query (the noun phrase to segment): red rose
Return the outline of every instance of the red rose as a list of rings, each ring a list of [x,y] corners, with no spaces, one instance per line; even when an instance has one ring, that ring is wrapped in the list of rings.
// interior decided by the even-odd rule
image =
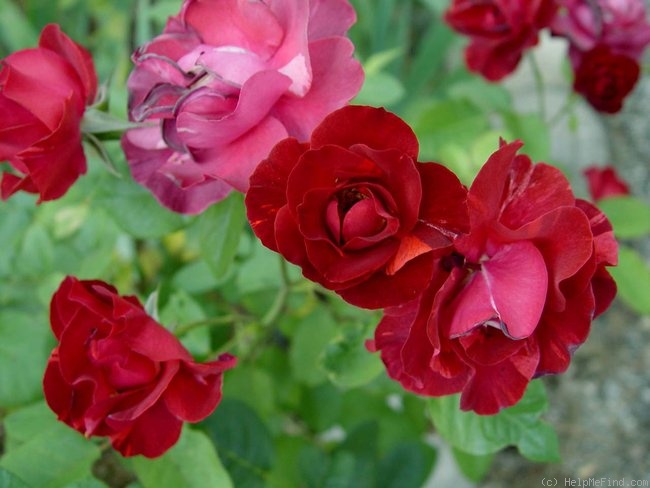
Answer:
[[[302,267],[305,276],[340,294],[348,302],[366,308],[378,308],[410,301],[425,288],[430,278],[435,257],[450,247],[453,238],[468,227],[465,203],[466,191],[452,172],[438,164],[417,162],[418,142],[412,130],[398,117],[382,109],[350,105],[331,114],[314,130],[310,143],[301,144],[294,139],[286,139],[278,144],[252,175],[246,201],[248,217],[254,231],[264,245],[280,253],[289,261]]]
[[[454,0],[445,14],[445,21],[455,30],[470,37],[470,43],[465,51],[466,61],[470,70],[479,73],[491,81],[498,81],[515,70],[525,50],[537,44],[539,31],[550,25],[558,9],[555,0],[485,0],[478,2],[474,0]]]
[[[586,178],[590,195],[593,201],[597,201],[609,197],[613,196],[630,195],[630,190],[626,182],[621,179],[613,167],[607,167],[601,168],[593,166],[586,169],[583,173]]]
[[[640,70],[638,63],[632,58],[625,55],[613,53],[609,47],[601,45],[584,54],[575,72],[574,90],[583,95],[596,110],[608,113],[615,113],[621,110],[624,98],[631,92],[639,78]]]
[[[19,190],[40,194],[39,202],[56,199],[62,196],[81,174],[86,172],[86,162],[81,142],[80,124],[86,105],[92,103],[96,96],[97,80],[91,56],[85,49],[68,38],[57,25],[49,24],[41,32],[38,48],[21,50],[10,55],[3,60],[0,70],[0,130],[0,161],[7,160],[16,172],[24,176],[4,172],[0,186],[0,196],[5,200]]]
[[[617,245],[607,218],[591,204],[575,199],[568,182],[559,170],[543,163],[533,165],[527,156],[516,154],[522,143],[513,143],[504,146],[492,155],[469,190],[468,199],[471,232],[456,239],[453,253],[438,259],[431,284],[419,299],[405,305],[387,310],[369,347],[380,352],[389,374],[407,389],[421,394],[436,396],[461,392],[461,409],[490,415],[519,401],[531,379],[539,375],[564,372],[569,364],[572,352],[586,339],[592,319],[608,307],[616,292],[616,286],[604,267],[617,263]]]
[[[62,421],[87,436],[109,436],[113,446],[124,456],[143,455],[147,457],[160,456],[178,440],[183,421],[196,422],[210,415],[220,401],[223,371],[235,366],[236,358],[225,353],[215,361],[203,364],[195,363],[189,353],[173,335],[147,315],[136,297],[119,296],[113,287],[100,281],[80,281],[73,277],[67,277],[54,295],[51,304],[51,326],[59,344],[50,357],[44,377],[44,390],[47,403]]]

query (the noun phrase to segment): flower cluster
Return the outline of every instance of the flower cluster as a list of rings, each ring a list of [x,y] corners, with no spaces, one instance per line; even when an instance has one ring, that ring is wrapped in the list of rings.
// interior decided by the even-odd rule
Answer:
[[[536,376],[566,371],[574,349],[585,341],[593,318],[609,307],[617,288],[605,267],[617,264],[617,244],[607,217],[590,203],[576,198],[561,171],[544,163],[533,164],[527,156],[516,154],[522,143],[504,144],[491,156],[468,191],[452,173],[436,163],[417,161],[417,141],[405,123],[381,109],[349,106],[332,113],[317,127],[309,144],[301,144],[291,138],[281,142],[253,173],[246,201],[251,226],[263,243],[303,269],[303,275],[333,290],[350,303],[367,308],[385,308],[385,313],[368,348],[380,352],[390,376],[415,393],[436,396],[462,392],[461,408],[491,415],[520,400],[528,383]]]
[[[451,170],[438,163],[420,160],[418,138],[406,122],[382,108],[346,105],[359,91],[364,77],[346,33],[357,17],[348,0],[183,0],[179,13],[169,19],[162,33],[133,53],[134,68],[128,79],[130,123],[120,142],[134,180],[148,188],[162,205],[178,213],[198,214],[234,190],[243,192],[250,227],[263,244],[302,269],[303,275],[358,307],[384,310],[368,348],[380,354],[389,375],[409,391],[431,396],[461,393],[461,409],[490,415],[518,402],[533,377],[566,371],[574,350],[586,340],[593,319],[609,307],[617,288],[606,267],[616,265],[618,249],[609,220],[594,205],[575,197],[565,176],[558,169],[519,153],[522,142],[501,142],[468,189]],[[212,413],[220,402],[223,373],[237,363],[234,356],[223,354],[198,364],[175,336],[147,314],[137,297],[121,296],[114,287],[101,281],[66,277],[51,300],[50,324],[58,344],[50,356],[43,382],[46,401],[61,420],[86,436],[105,436],[122,455],[160,456],[178,440],[183,422],[198,422]],[[454,0],[444,18],[454,28],[472,38],[465,54],[469,68],[496,82],[512,72],[544,28],[569,40],[576,89],[599,111],[617,112],[639,76],[639,57],[650,41],[650,28],[639,1]],[[82,119],[97,95],[97,79],[90,54],[51,24],[43,29],[37,48],[18,51],[3,60],[0,72],[0,160],[7,160],[13,171],[3,175],[0,188],[3,200],[20,190],[40,194],[40,201],[59,199],[87,168],[82,143]],[[610,173],[587,172],[594,199],[629,191]]]
[[[574,73],[574,90],[583,96],[596,110],[607,113],[615,113],[621,110],[624,100],[634,87],[639,77],[640,69],[639,65],[642,54],[650,42],[650,27],[642,0],[541,0],[537,1],[519,0],[512,1],[490,0],[479,2],[468,0],[454,0],[445,15],[445,20],[455,30],[470,37],[470,42],[465,51],[467,64],[470,70],[479,73],[490,81],[498,81],[513,72],[518,65],[524,52],[538,43],[540,31],[549,27],[553,35],[565,38],[569,45],[569,56]]]

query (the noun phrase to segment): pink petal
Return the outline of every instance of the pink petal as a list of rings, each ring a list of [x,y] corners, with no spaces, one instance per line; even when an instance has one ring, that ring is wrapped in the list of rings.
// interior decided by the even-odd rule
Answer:
[[[256,74],[249,79],[242,88],[237,106],[231,114],[225,116],[221,113],[213,115],[209,114],[199,114],[179,108],[176,125],[178,132],[182,134],[182,138],[188,147],[208,149],[219,147],[232,142],[254,128],[268,117],[271,109],[279,98],[287,89],[291,81],[285,76],[273,71],[264,71]],[[284,136],[276,139],[270,146],[265,142],[266,152],[270,151],[273,145],[286,136],[286,131]]]
[[[273,111],[287,128],[289,135],[301,141],[309,140],[312,130],[331,112],[347,104],[360,90],[364,77],[360,63],[351,57],[355,48],[347,38],[330,38],[309,43],[309,51],[312,73],[312,81],[310,89],[303,97],[285,96],[278,103]],[[325,143],[315,139],[311,142],[315,148]],[[378,146],[367,144],[371,147],[380,148],[394,147],[389,144]],[[340,144],[345,146],[354,143],[363,143],[367,141],[358,139],[347,144]],[[373,127],[381,127],[378,123]],[[355,134],[359,127],[355,127]],[[333,143],[338,141],[327,141]]]
[[[280,25],[279,20],[264,2],[256,2],[233,0],[189,0],[184,3],[181,13],[181,18],[190,26],[197,30],[204,43],[216,46],[237,46],[256,53],[267,60],[277,50],[285,33]]]
[[[174,151],[165,147],[158,127],[146,127],[127,131],[122,137],[121,144],[134,179],[139,183],[150,190],[159,202],[166,207],[177,212],[189,214],[195,214],[201,212],[210,205],[225,198],[233,188],[228,184],[215,178],[204,178],[202,182],[183,189],[176,181],[160,171],[163,166],[175,155]],[[204,175],[202,168],[188,156],[181,162],[195,168],[195,174]]]
[[[532,334],[537,326],[545,304],[548,282],[548,277],[543,256],[532,243],[524,241],[503,246],[489,259],[482,263],[482,270],[475,273],[468,284],[454,301],[452,305],[454,313],[450,331],[451,336],[461,336],[479,325],[494,319],[508,336],[515,339],[525,338]]]
[[[346,0],[310,0],[309,37],[310,41],[328,37],[340,36],[344,36],[348,30],[356,21],[356,14],[351,4]]]
[[[256,124],[253,128],[237,139],[230,143],[214,150],[210,149],[203,153],[195,150],[198,159],[204,162],[207,174],[212,177],[221,179],[239,191],[244,192],[248,190],[250,176],[261,161],[268,157],[269,153],[277,142],[287,137],[285,127],[273,117],[267,117]]]

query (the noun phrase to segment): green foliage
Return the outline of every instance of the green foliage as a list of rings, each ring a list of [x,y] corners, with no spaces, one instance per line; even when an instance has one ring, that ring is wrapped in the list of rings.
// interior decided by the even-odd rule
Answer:
[[[534,461],[545,462],[559,461],[558,440],[553,428],[541,420],[540,416],[548,408],[544,385],[538,380],[530,383],[523,398],[514,406],[504,409],[496,415],[483,416],[470,412],[462,412],[459,407],[459,395],[431,399],[429,403],[430,411],[434,424],[441,436],[455,448],[474,455],[488,455],[510,445],[516,446],[522,455]]]
[[[215,413],[206,419],[202,424],[210,438],[216,446],[219,456],[233,479],[235,486],[245,488],[264,487],[264,479],[268,476],[274,458],[274,449],[270,433],[265,425],[253,410],[241,401],[230,399],[224,399]]]
[[[42,488],[62,488],[72,483],[91,477],[91,466],[99,457],[99,449],[93,444],[84,439],[82,435],[59,422],[43,402],[15,411],[4,420],[7,438],[7,451],[0,460],[0,467],[10,472],[30,486]]]
[[[637,198],[629,196],[617,196],[604,199],[598,202],[598,207],[605,213],[612,224],[615,233],[618,238],[625,239],[642,237],[646,235],[650,235],[650,205]]]
[[[619,246],[619,261],[618,266],[610,269],[610,272],[617,283],[619,297],[636,312],[642,315],[650,315],[650,279],[650,268],[643,258],[638,252],[631,248],[626,246]]]
[[[51,334],[47,320],[43,315],[29,314],[16,310],[6,309],[0,311],[0,375],[0,408],[17,406],[38,399],[41,393],[41,380],[51,345]]]
[[[234,485],[229,475],[224,468],[217,454],[213,445],[204,433],[187,427],[183,431],[180,439],[176,445],[159,458],[151,460],[141,457],[134,458],[130,463],[143,488],[202,488],[207,486],[223,488],[232,488]]]

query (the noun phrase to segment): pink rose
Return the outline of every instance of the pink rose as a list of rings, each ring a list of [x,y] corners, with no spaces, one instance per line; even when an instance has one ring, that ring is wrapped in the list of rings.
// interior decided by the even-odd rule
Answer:
[[[477,176],[468,193],[470,232],[455,239],[453,253],[439,259],[429,288],[415,301],[387,310],[369,347],[380,352],[389,374],[407,389],[425,395],[438,396],[461,392],[461,408],[483,414],[493,414],[518,402],[532,378],[545,374],[562,372],[567,369],[573,352],[587,337],[592,319],[608,307],[616,292],[616,285],[604,267],[617,264],[617,246],[611,226],[604,214],[587,202],[575,198],[566,179],[558,169],[543,163],[533,165],[528,156],[516,154],[522,143],[514,143],[503,146],[493,154]]]
[[[75,43],[61,31],[59,25],[49,24],[42,29],[37,48],[21,50],[10,55],[0,62],[0,161],[7,160],[16,173],[3,173],[0,185],[0,195],[4,201],[19,190],[40,194],[39,202],[60,198],[86,169],[86,160],[82,146],[80,125],[86,106],[94,101],[97,88],[97,78],[91,56],[83,47]]]
[[[558,0],[563,10],[556,17],[552,25],[553,34],[567,38],[570,44],[569,54],[575,70],[585,53],[590,51],[598,45],[603,45],[609,47],[613,53],[624,55],[639,61],[644,50],[650,42],[650,26],[648,22],[643,0],[596,0],[589,2],[582,0]]]
[[[232,0],[185,0],[178,15],[169,19],[163,33],[134,53],[135,68],[128,81],[130,96],[130,115],[133,120],[150,122],[146,127],[128,131],[123,138],[122,144],[135,179],[152,191],[162,204],[177,212],[199,213],[212,203],[223,199],[232,189],[247,191],[249,175],[276,143],[288,136],[307,141],[312,130],[329,112],[346,104],[360,89],[363,79],[360,64],[352,58],[353,46],[344,35],[355,20],[355,12],[347,0],[272,0],[268,1]]]

